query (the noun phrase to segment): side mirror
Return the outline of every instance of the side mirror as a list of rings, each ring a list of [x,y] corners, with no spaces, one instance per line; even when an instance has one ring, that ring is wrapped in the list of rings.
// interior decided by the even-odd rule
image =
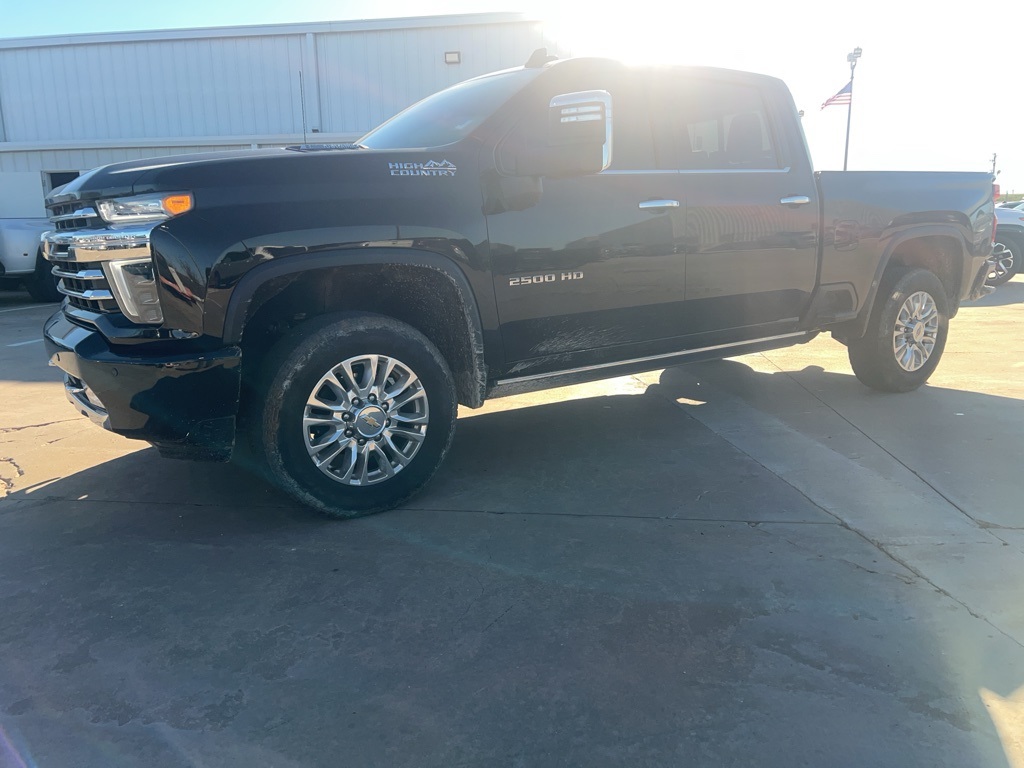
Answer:
[[[516,174],[526,176],[567,177],[597,173],[609,167],[612,159],[612,97],[607,91],[595,90],[558,95],[552,98],[549,105],[545,139],[540,146],[524,148],[516,159]]]
[[[555,146],[566,145],[570,146],[583,145],[590,147],[601,146],[601,170],[607,169],[611,163],[612,145],[612,102],[610,93],[603,90],[596,90],[559,95],[550,100],[549,117],[551,125],[551,144]]]

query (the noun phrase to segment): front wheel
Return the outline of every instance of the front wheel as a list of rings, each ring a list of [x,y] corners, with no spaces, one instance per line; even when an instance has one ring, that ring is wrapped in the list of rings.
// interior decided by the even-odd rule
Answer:
[[[59,302],[63,297],[57,287],[58,280],[52,273],[50,264],[38,253],[36,266],[32,274],[24,279],[24,286],[34,301],[44,303]]]
[[[297,500],[333,517],[357,517],[395,507],[423,487],[431,478],[451,446],[457,414],[455,387],[447,364],[435,346],[414,328],[384,316],[357,315],[341,318],[325,318],[299,327],[280,342],[268,358],[269,374],[260,415],[258,442],[274,480]]]
[[[890,274],[880,291],[871,315],[867,332],[863,338],[849,341],[848,354],[854,373],[861,382],[874,389],[887,392],[907,392],[918,388],[925,383],[937,366],[945,346],[948,332],[948,301],[943,285],[934,274],[922,268]]]

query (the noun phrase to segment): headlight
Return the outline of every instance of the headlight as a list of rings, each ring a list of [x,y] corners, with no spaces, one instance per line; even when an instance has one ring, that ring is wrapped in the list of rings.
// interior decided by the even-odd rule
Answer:
[[[193,206],[193,199],[190,193],[143,195],[99,201],[96,206],[102,218],[109,223],[135,223],[158,222],[189,211]]]
[[[157,289],[154,266],[151,257],[114,260],[103,262],[103,269],[120,308],[129,319],[138,323],[159,323],[163,321],[163,317]]]

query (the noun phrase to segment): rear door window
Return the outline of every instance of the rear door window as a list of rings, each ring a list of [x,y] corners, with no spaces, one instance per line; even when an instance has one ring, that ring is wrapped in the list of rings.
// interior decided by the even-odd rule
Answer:
[[[667,161],[678,170],[758,170],[779,168],[779,159],[772,133],[771,124],[761,91],[757,87],[723,80],[681,78],[674,81],[670,79],[663,83],[654,112],[663,163]]]

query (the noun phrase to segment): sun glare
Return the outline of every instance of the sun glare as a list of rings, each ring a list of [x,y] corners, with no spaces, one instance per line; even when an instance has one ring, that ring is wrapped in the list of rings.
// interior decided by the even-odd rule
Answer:
[[[687,63],[687,49],[678,36],[675,12],[659,13],[657,20],[642,13],[633,15],[627,19],[581,13],[563,7],[547,13],[545,22],[550,36],[565,52],[577,56],[597,56],[614,58],[630,64],[668,64]]]
[[[535,15],[544,21],[550,48],[561,56],[604,56],[635,64],[677,64],[717,67],[772,75],[785,81],[805,116],[803,124],[818,170],[842,168],[847,109],[837,107],[822,111],[821,104],[850,81],[847,53],[860,46],[864,52],[856,72],[850,152],[850,170],[918,170],[987,171],[993,151],[998,153],[1004,191],[1020,189],[1024,160],[1013,119],[992,120],[985,110],[948,109],[951,99],[968,98],[972,104],[1000,104],[1003,117],[1015,108],[1002,98],[1006,80],[985,67],[991,55],[990,19],[983,14],[949,14],[951,2],[893,4],[884,0],[864,0],[846,10],[811,0],[792,0],[781,16],[778,4],[741,0],[726,6],[685,4],[624,13],[600,13],[574,2],[536,7]]]

